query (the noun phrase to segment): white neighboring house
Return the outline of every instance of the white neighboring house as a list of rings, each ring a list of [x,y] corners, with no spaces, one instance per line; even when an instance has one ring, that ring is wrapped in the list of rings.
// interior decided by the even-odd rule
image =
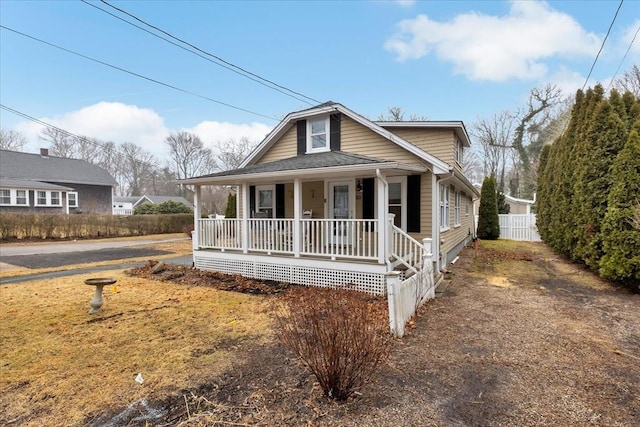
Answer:
[[[145,203],[154,204],[160,204],[169,201],[173,201],[184,204],[192,209],[194,208],[192,204],[184,198],[179,196],[167,196],[145,195],[140,196],[128,196],[130,197],[116,196],[113,197],[113,215],[133,215],[135,208]]]
[[[505,199],[510,208],[510,214],[531,214],[531,208],[534,203],[535,205],[536,197],[535,192],[533,200],[516,198],[505,194]]]

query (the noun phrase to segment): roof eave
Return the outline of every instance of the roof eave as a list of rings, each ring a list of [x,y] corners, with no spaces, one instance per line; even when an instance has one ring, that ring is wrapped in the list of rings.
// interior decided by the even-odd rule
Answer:
[[[385,170],[393,169],[420,173],[428,171],[426,167],[418,165],[406,164],[395,162],[386,162],[384,163],[378,163],[358,165],[337,166],[317,168],[256,173],[241,174],[213,177],[202,177],[179,180],[176,182],[189,185],[227,185],[259,180],[264,181],[282,181],[283,179],[304,178],[316,178],[325,177],[332,174],[340,174],[343,176],[356,176],[368,172],[375,172],[376,169]]]

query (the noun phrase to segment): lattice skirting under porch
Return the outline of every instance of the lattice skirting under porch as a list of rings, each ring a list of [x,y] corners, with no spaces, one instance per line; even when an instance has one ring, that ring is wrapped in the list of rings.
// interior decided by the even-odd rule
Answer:
[[[209,256],[202,256],[195,254],[194,259],[194,264],[196,268],[231,274],[239,274],[246,277],[265,280],[271,280],[310,286],[316,286],[334,288],[347,288],[356,289],[367,293],[381,295],[386,294],[386,284],[384,272],[358,271],[358,264],[354,264],[351,268],[344,268],[345,263],[336,263],[336,268],[332,268],[331,263],[323,262],[327,267],[299,265],[284,262],[282,263],[248,259],[232,259],[216,258]]]

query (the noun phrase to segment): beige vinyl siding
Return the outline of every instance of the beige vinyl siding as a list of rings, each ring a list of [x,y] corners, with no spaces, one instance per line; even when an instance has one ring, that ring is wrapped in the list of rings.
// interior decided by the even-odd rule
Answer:
[[[341,151],[351,153],[358,154],[385,160],[389,160],[412,164],[419,162],[417,157],[385,138],[366,127],[343,115],[341,125]]]
[[[406,128],[393,128],[388,129],[393,133],[432,155],[449,164],[455,164],[455,135],[453,130],[445,129]]]
[[[278,140],[275,143],[256,163],[260,164],[293,157],[297,156],[297,127],[295,122],[292,127]]]
[[[409,233],[412,237],[421,242],[423,238],[431,238],[432,236],[431,230],[432,208],[431,204],[432,202],[432,198],[431,183],[432,177],[431,173],[428,172],[421,175],[420,193],[421,192],[420,196],[421,200],[420,207],[420,233],[414,233],[416,232]],[[412,197],[408,193],[407,197]]]
[[[455,226],[455,194],[456,188],[452,185],[450,188],[450,227],[447,231],[441,232],[441,239],[445,241],[441,245],[440,251],[443,255],[448,252],[467,238],[470,233],[473,234],[473,226],[471,208],[469,216],[465,214],[465,201],[470,204],[472,203],[471,198],[459,188],[457,190],[461,192],[460,226]]]
[[[324,218],[324,181],[314,181],[312,182],[304,182],[301,184],[302,198],[302,210],[312,210],[312,218]],[[285,218],[294,218],[294,195],[293,197],[294,188],[293,183],[285,183]],[[303,215],[301,211],[299,215]]]

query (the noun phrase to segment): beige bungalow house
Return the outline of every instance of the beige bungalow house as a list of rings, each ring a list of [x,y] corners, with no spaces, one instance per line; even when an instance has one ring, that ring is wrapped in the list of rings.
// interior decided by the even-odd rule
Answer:
[[[440,272],[471,239],[475,229],[472,206],[479,193],[462,173],[462,152],[471,145],[462,121],[377,122],[369,120],[338,103],[328,102],[312,108],[288,114],[253,151],[238,169],[185,179],[180,182],[195,187],[195,229],[193,235],[193,261],[197,268],[239,274],[249,277],[318,286],[350,285],[369,293],[386,294],[389,272],[402,280],[428,270],[437,281]],[[201,187],[207,185],[231,185],[237,187],[237,218],[203,219],[198,203]]]

